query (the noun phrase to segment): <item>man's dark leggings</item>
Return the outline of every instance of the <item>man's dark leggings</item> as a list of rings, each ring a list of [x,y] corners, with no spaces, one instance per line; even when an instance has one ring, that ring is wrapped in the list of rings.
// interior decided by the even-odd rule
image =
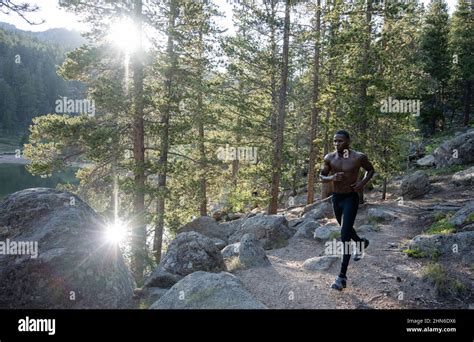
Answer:
[[[359,206],[359,198],[358,193],[354,192],[348,193],[333,193],[332,200],[334,213],[338,222],[341,226],[341,241],[346,245],[351,239],[357,242],[363,241],[357,234],[353,226]],[[345,278],[351,254],[343,254],[340,276]],[[348,251],[345,247],[343,251]],[[341,217],[342,219],[342,226],[341,223]]]

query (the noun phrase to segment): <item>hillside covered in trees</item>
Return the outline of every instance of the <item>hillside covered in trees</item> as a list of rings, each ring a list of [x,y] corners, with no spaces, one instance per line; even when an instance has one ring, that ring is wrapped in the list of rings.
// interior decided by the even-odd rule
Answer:
[[[0,23],[0,128],[21,133],[25,133],[33,118],[37,116],[55,112],[56,102],[60,97],[83,97],[85,88],[80,82],[72,81],[66,81],[56,73],[57,66],[63,63],[67,52],[81,45],[85,40],[77,33],[63,29],[55,29],[37,33],[22,31],[9,24]]]

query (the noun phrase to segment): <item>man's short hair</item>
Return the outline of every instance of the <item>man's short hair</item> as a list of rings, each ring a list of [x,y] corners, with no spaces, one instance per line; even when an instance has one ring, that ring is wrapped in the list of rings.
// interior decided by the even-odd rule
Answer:
[[[340,130],[336,132],[335,135],[343,135],[348,139],[350,139],[350,136],[348,132],[344,130]]]

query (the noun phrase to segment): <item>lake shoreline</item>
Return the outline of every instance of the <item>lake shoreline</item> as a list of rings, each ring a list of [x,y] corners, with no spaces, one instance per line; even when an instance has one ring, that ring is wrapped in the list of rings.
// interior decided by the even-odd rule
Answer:
[[[0,155],[0,164],[9,164],[26,165],[31,163],[31,161],[22,157],[18,157],[15,155],[14,154],[10,155],[4,154],[5,155]]]
[[[22,157],[17,157],[16,155],[12,154],[0,154],[0,165],[3,164],[25,165],[31,164],[31,161]],[[66,164],[68,167],[79,168],[84,168],[89,167],[95,165],[91,163],[79,162],[70,162]]]

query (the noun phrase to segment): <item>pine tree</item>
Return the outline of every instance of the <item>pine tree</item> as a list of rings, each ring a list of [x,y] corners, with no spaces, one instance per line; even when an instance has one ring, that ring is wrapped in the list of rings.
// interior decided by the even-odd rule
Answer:
[[[431,88],[424,98],[423,106],[425,109],[422,116],[422,124],[428,129],[430,134],[435,133],[438,123],[444,124],[444,116],[445,92],[452,58],[449,54],[448,46],[449,18],[446,1],[442,0],[433,0],[429,5],[423,25],[421,43],[421,48],[423,52],[424,66],[424,71],[430,75],[430,82]]]
[[[474,44],[474,37],[473,33],[474,29],[474,17],[472,6],[465,0],[459,0],[458,4],[453,16],[451,23],[450,35],[449,39],[450,51],[452,53],[451,76],[453,87],[453,95],[460,104],[463,112],[463,125],[468,126],[470,122],[470,116],[472,100],[472,95],[474,79],[474,57],[472,51]]]

